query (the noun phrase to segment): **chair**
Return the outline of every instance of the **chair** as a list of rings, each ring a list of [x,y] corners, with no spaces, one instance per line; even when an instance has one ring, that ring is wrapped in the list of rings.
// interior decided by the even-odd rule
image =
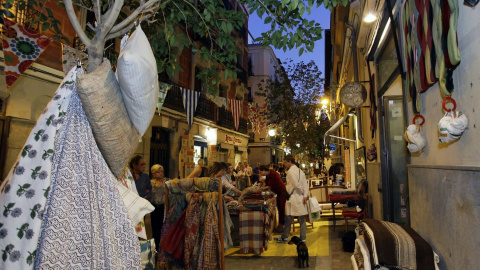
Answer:
[[[299,224],[298,217],[293,217],[291,228],[294,233],[295,231],[295,224]],[[309,223],[307,217],[305,217],[307,221],[306,222],[307,228],[308,230],[309,226],[313,229],[314,229],[314,225],[313,223]]]
[[[359,221],[363,219],[367,214],[369,205],[368,202],[368,193],[365,193],[363,196],[365,204],[363,209],[361,212],[357,212],[356,207],[350,208],[346,208],[342,209],[342,216],[344,220],[345,226],[345,232],[348,232],[348,219],[356,219]]]

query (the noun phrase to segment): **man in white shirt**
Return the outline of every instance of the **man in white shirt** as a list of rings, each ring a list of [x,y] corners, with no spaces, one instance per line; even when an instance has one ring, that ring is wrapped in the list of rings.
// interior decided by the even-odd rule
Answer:
[[[290,197],[286,203],[285,210],[285,224],[284,231],[281,237],[274,239],[279,243],[287,243],[290,231],[291,224],[294,217],[298,217],[300,225],[300,238],[302,241],[306,241],[306,233],[307,229],[305,216],[308,215],[307,204],[309,188],[304,172],[295,165],[295,158],[291,155],[287,155],[284,160],[284,166],[288,169],[286,178],[287,182],[286,189]]]

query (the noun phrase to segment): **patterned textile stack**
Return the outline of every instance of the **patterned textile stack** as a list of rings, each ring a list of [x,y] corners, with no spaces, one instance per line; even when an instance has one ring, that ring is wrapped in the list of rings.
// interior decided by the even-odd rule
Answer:
[[[174,179],[166,182],[169,192],[169,209],[167,209],[167,213],[161,235],[159,261],[162,266],[169,264],[172,267],[183,267],[186,269],[215,269],[220,268],[220,233],[222,230],[219,225],[220,214],[217,210],[217,204],[219,200],[218,187],[219,179],[211,178],[196,178],[192,179]],[[228,247],[232,245],[232,241],[230,237],[230,228],[232,224],[224,203],[223,220],[224,246]]]
[[[268,248],[268,242],[272,235],[272,231],[275,226],[276,214],[277,213],[275,195],[273,192],[269,191],[262,193],[260,187],[256,186],[252,186],[244,190],[239,198],[240,210],[239,222],[240,248],[240,253],[252,253],[259,255]]]
[[[355,241],[355,251],[351,258],[352,265],[353,269],[409,269],[438,270],[439,257],[432,249],[428,243],[410,227],[402,226],[394,223],[370,219],[366,219],[358,225],[357,229],[360,234]]]

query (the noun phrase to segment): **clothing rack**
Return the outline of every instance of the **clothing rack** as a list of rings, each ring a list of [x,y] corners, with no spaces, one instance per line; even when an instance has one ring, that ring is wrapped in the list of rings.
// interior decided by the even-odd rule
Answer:
[[[220,245],[219,252],[220,264],[220,268],[221,270],[225,270],[224,248],[224,223],[223,204],[222,187],[222,183],[220,179],[218,186],[218,202],[219,208],[218,212],[219,224],[219,238]],[[165,185],[165,210],[167,213],[170,208],[168,194],[169,196],[170,192],[167,185]],[[188,179],[179,179],[179,181],[186,180]],[[203,193],[199,193],[202,194],[199,196],[203,196]],[[194,181],[195,183],[195,179],[194,177]]]

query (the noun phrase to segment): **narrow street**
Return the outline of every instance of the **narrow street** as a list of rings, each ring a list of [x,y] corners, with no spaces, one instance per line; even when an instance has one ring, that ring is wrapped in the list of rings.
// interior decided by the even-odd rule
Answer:
[[[342,250],[342,240],[341,238],[344,234],[344,227],[343,222],[337,222],[336,231],[333,231],[333,226],[328,226],[326,218],[322,218],[322,220],[314,223],[314,230],[320,230],[322,235],[320,237],[322,240],[308,238],[313,229],[308,228],[307,235],[307,243],[314,241],[317,246],[317,252],[317,256],[310,256],[308,269],[320,270],[341,270],[350,269],[351,265],[350,258],[353,254]],[[298,263],[296,255],[296,246],[285,244],[279,244],[274,241],[269,241],[269,250],[260,256],[249,254],[244,256],[232,255],[225,256],[225,265],[227,270],[242,270],[247,269],[266,270],[289,269],[294,269],[298,268]],[[280,251],[295,255],[277,256],[266,256],[271,248]],[[356,225],[350,225],[349,229],[353,231]],[[295,233],[290,235],[298,235],[298,229]],[[312,253],[309,244],[309,253]],[[280,236],[275,233],[274,237]],[[318,249],[323,249],[320,253]],[[328,237],[328,240],[322,236]]]

